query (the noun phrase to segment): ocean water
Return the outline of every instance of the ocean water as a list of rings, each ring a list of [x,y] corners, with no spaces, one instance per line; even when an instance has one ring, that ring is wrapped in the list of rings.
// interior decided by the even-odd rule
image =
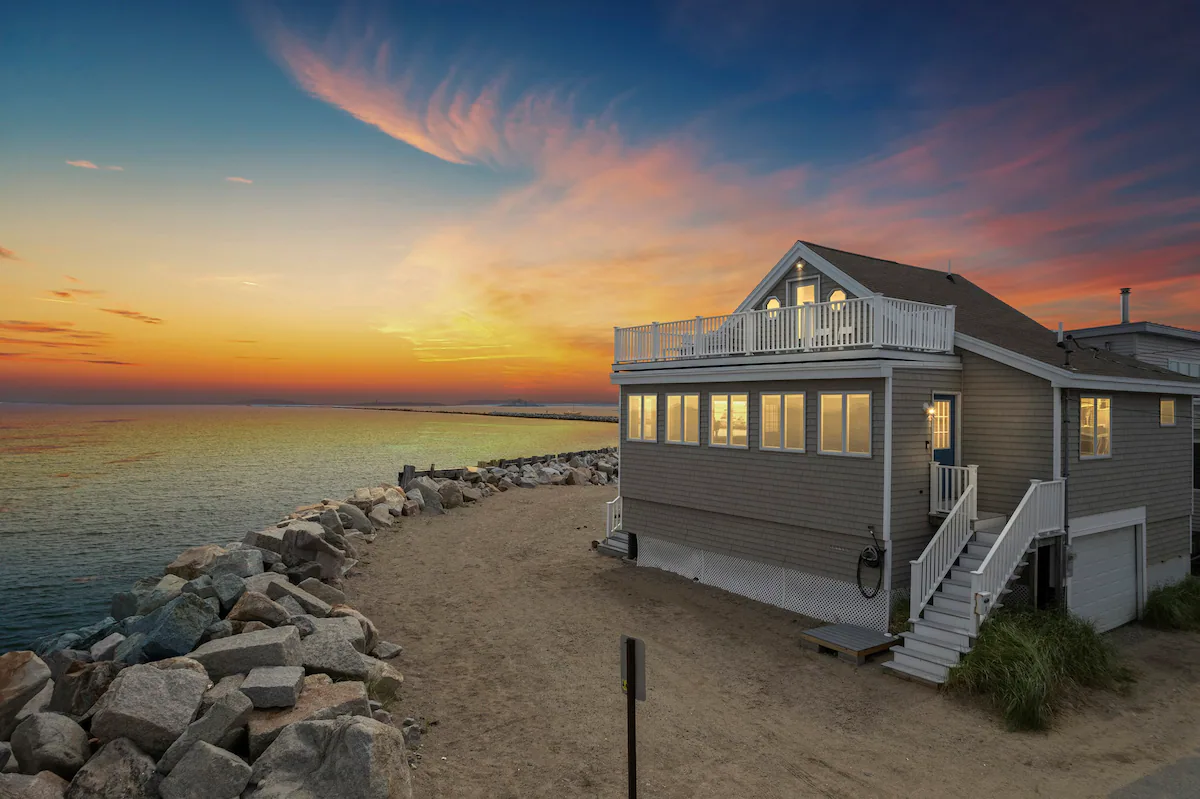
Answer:
[[[487,459],[606,447],[617,444],[616,424],[306,407],[182,406],[49,406],[0,404],[0,652],[23,647],[40,634],[85,625],[106,616],[111,594],[161,570],[183,548],[204,543],[226,543],[277,519],[297,506],[349,494],[356,487],[395,481],[402,465],[456,467]]]

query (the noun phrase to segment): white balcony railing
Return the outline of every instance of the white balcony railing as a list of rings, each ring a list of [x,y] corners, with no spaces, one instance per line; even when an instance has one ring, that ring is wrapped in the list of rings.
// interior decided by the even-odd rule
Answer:
[[[962,466],[945,466],[936,462],[930,462],[930,514],[949,514],[968,487],[976,487],[978,467],[974,465]],[[973,495],[973,499],[966,510],[968,519],[973,521],[978,519],[977,506],[977,495]]]
[[[875,295],[868,297],[716,316],[614,329],[614,363],[665,361],[726,356],[822,351],[857,348],[888,348],[930,352],[953,352],[955,306],[939,306]]]
[[[970,635],[977,635],[980,627],[990,613],[1004,588],[1032,543],[1041,534],[1062,531],[1064,524],[1065,482],[1060,479],[1049,481],[1031,480],[1031,484],[1019,505],[978,569],[971,572],[971,591],[972,603],[970,625]]]

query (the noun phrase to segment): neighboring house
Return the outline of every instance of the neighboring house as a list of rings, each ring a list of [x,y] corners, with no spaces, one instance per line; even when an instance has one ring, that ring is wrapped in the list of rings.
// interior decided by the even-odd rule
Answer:
[[[914,626],[888,666],[906,675],[938,683],[971,645],[983,620],[1016,587],[1042,603],[1065,596],[1068,606],[1106,630],[1138,617],[1150,586],[1180,579],[1189,572],[1193,396],[1200,395],[1200,381],[1103,350],[1074,351],[1056,344],[1056,334],[960,276],[797,242],[731,314],[616,329],[612,380],[621,391],[621,495],[609,507],[609,548],[627,549],[639,565],[652,566],[810,616],[887,630],[892,601],[907,596]]]
[[[1200,378],[1200,332],[1151,322],[1130,322],[1130,288],[1122,288],[1120,295],[1121,323],[1069,331],[1075,341],[1084,346],[1120,353],[1181,374]],[[1196,397],[1193,406],[1193,463],[1192,556],[1195,561],[1200,555],[1196,540],[1200,535],[1200,397]]]

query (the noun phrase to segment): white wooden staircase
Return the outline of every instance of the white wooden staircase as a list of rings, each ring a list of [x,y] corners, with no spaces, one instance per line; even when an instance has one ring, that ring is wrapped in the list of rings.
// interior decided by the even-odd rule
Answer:
[[[911,630],[902,634],[905,643],[892,649],[893,660],[882,665],[900,677],[935,685],[943,684],[963,654],[970,652],[982,624],[993,611],[1002,605],[1010,582],[1020,574],[1039,535],[1063,530],[1063,481],[1033,481],[1011,518],[995,514],[979,514],[976,510],[976,484],[967,485],[922,555],[911,563],[910,604]]]

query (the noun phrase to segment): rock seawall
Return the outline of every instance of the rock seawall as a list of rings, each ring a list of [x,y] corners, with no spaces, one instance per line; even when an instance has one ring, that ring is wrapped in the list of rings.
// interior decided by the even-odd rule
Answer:
[[[413,718],[393,719],[403,695],[403,676],[395,665],[403,647],[381,639],[374,623],[347,602],[345,591],[363,549],[419,513],[446,513],[508,490],[603,484],[617,480],[619,459],[613,449],[451,471],[456,476],[415,475],[403,486],[388,484],[355,490],[351,496],[298,508],[274,525],[222,545],[207,544],[186,549],[161,571],[112,596],[110,615],[93,625],[41,637],[27,650],[0,654],[0,796],[198,799],[289,797],[331,799],[412,797],[410,770],[418,765],[424,724]]]

